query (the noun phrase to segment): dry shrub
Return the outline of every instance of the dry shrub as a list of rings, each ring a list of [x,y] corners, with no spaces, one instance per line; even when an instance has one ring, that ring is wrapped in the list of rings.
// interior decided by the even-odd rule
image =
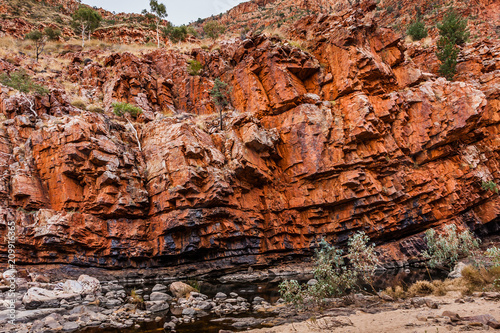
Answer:
[[[102,113],[104,112],[103,108],[97,105],[93,104],[86,107],[87,111],[98,113]]]
[[[87,108],[85,101],[84,101],[80,99],[76,99],[71,102],[71,105],[73,105],[73,106],[83,110],[86,110],[86,106]]]
[[[490,275],[494,278],[500,278],[500,266],[493,266],[495,267],[491,267],[489,270]]]
[[[310,53],[308,46],[306,41],[300,40],[289,40],[288,42],[290,46],[297,48],[298,48],[304,52],[306,53]]]
[[[447,294],[447,287],[444,281],[438,280],[431,281],[434,288],[433,294],[437,296],[443,296]]]
[[[405,297],[406,295],[403,288],[401,286],[397,286],[393,288],[392,287],[388,287],[386,288],[385,293],[394,299],[406,298]]]
[[[465,282],[466,290],[462,293],[466,294],[470,294],[475,291],[481,291],[486,289],[488,285],[493,284],[494,278],[487,269],[483,267],[479,268],[476,268],[470,265],[467,266],[462,269],[462,278]]]
[[[412,285],[410,287],[408,290],[408,295],[412,297],[417,296],[424,296],[429,295],[433,293],[435,289],[435,287],[432,283],[428,281],[423,281],[421,280],[416,282]]]

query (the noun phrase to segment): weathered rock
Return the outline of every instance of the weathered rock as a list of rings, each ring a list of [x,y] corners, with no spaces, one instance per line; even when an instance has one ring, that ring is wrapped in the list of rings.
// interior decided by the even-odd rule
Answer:
[[[459,262],[455,267],[448,275],[449,278],[453,278],[453,279],[462,277],[462,272],[463,268],[467,266],[465,263],[461,262]]]
[[[179,281],[177,282],[173,282],[170,286],[169,288],[171,293],[177,298],[187,298],[191,292],[195,292],[196,290],[188,284]]]
[[[36,287],[28,289],[27,294],[24,294],[22,301],[26,308],[27,309],[54,308],[59,307],[60,300],[69,300],[80,299],[80,296],[78,294],[74,294],[54,291]]]
[[[150,300],[153,301],[162,301],[167,302],[172,300],[172,296],[169,295],[165,293],[159,292],[152,292],[150,295]]]
[[[18,236],[16,250],[27,264],[65,263],[80,266],[127,268],[163,267],[174,277],[177,270],[205,272],[237,266],[263,266],[290,255],[310,255],[322,237],[341,246],[355,230],[364,230],[378,245],[383,262],[396,268],[409,260],[417,261],[425,246],[423,231],[453,222],[462,229],[472,225],[479,234],[498,231],[499,197],[481,185],[498,179],[500,108],[498,50],[497,42],[478,40],[463,47],[457,80],[451,83],[430,73],[438,67],[432,46],[425,50],[421,44],[406,44],[392,29],[377,27],[372,1],[352,6],[341,0],[338,15],[309,15],[295,23],[289,35],[307,46],[306,52],[272,36],[256,35],[222,42],[220,49],[195,48],[186,54],[162,48],[142,55],[70,50],[64,59],[70,60],[59,75],[78,85],[88,100],[102,100],[103,113],[85,111],[71,105],[68,96],[53,76],[43,83],[55,87],[48,96],[34,98],[36,117],[21,96],[5,86],[0,89],[2,123],[0,127],[0,237],[6,237],[10,220],[15,222]],[[223,131],[209,92],[218,77],[233,86],[230,98],[234,111],[224,110]],[[113,115],[110,106],[115,100],[139,105],[144,112],[131,122]],[[204,66],[202,75],[188,75],[187,60],[196,59]],[[0,69],[9,72],[20,66],[1,60]],[[142,32],[133,30],[131,40],[141,40]],[[99,32],[105,39],[120,28]],[[237,11],[245,12],[256,4],[246,4]],[[7,255],[8,248],[0,243],[0,254]],[[88,293],[98,292],[98,288],[90,287]]]
[[[63,291],[67,293],[80,294],[82,294],[84,290],[84,288],[80,282],[73,280],[66,280],[63,285]]]
[[[168,290],[168,287],[162,284],[156,284],[152,289],[151,291],[154,292],[164,292]]]

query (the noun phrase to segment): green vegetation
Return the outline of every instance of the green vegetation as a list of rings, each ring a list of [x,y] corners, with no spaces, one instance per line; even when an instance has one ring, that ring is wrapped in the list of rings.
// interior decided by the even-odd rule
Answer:
[[[494,267],[500,267],[500,248],[494,247],[490,247],[486,252],[486,256],[490,258],[492,261]]]
[[[462,18],[453,8],[450,8],[445,15],[442,22],[437,25],[440,34],[440,38],[437,44],[436,56],[442,62],[439,70],[440,74],[447,78],[448,80],[452,80],[456,73],[456,67],[459,50],[457,46],[462,45],[468,40],[470,34],[467,28],[467,20]]]
[[[416,21],[412,23],[408,26],[407,33],[412,39],[413,41],[417,41],[427,37],[428,36],[428,32],[425,26],[425,23],[421,21],[419,17],[418,16],[417,21]]]
[[[451,269],[460,257],[467,257],[473,255],[479,248],[480,240],[476,239],[468,229],[458,234],[456,225],[450,224],[445,226],[443,235],[437,235],[434,229],[427,230],[425,234],[425,238],[428,248],[423,254],[424,258],[429,259],[428,265],[432,268],[441,267],[443,266]]]
[[[82,41],[82,47],[84,47],[85,41],[85,36],[88,32],[88,38],[90,41],[90,36],[93,31],[99,27],[102,19],[101,15],[96,11],[88,7],[81,5],[77,11],[73,14],[72,19],[72,26],[76,33],[81,33]]]
[[[225,32],[225,26],[224,26],[220,24],[216,21],[209,21],[203,25],[203,30],[206,36],[212,39],[212,40],[216,40],[221,34]]]
[[[11,73],[10,76],[5,73],[0,74],[0,81],[3,85],[8,86],[21,92],[27,94],[32,93],[36,94],[45,95],[49,93],[49,90],[45,88],[40,85],[34,83],[31,78],[26,72],[26,71],[22,69]]]
[[[38,116],[35,110],[35,103],[33,99],[28,96],[31,95],[47,95],[50,91],[40,85],[34,83],[29,75],[25,72],[26,71],[22,69],[15,72],[10,73],[10,76],[5,73],[0,74],[0,81],[3,85],[8,86],[22,93],[21,95],[29,106],[30,110],[36,118]]]
[[[218,78],[216,78],[214,84],[213,88],[210,90],[210,94],[215,105],[219,108],[220,122],[220,129],[223,130],[223,120],[222,113],[223,109],[229,105],[229,95],[231,90],[228,86],[228,84],[222,81]]]
[[[46,44],[46,40],[47,40],[46,36],[40,31],[36,30],[34,30],[25,35],[25,40],[30,40],[33,44],[35,48],[35,54],[37,63],[38,62],[40,54],[42,53]]]
[[[486,191],[491,191],[498,194],[499,192],[498,185],[492,180],[488,181],[483,181],[481,185],[482,185],[482,189]]]
[[[351,237],[348,242],[348,251],[346,256],[343,255],[343,251],[332,246],[323,239],[320,243],[320,248],[316,251],[315,258],[315,264],[313,272],[316,283],[308,285],[302,285],[295,280],[288,280],[281,283],[279,287],[281,295],[285,301],[293,304],[298,307],[302,307],[317,306],[323,303],[325,298],[341,296],[357,286],[359,282],[366,282],[370,283],[379,262],[373,246],[368,245],[369,239],[367,235],[363,232],[358,232]],[[344,259],[348,260],[347,264]]]
[[[163,34],[164,36],[169,38],[173,43],[179,43],[177,42],[185,41],[186,37],[187,37],[188,31],[187,27],[185,25],[179,26],[175,26],[169,25],[169,26],[162,29]]]
[[[155,16],[156,20],[155,27],[156,25],[157,45],[158,49],[160,46],[159,32],[159,28],[161,21],[161,20],[165,19],[168,15],[167,14],[165,5],[162,3],[160,3],[156,0],[150,0],[150,7],[151,13]]]
[[[129,119],[126,115],[128,114],[134,118],[137,118],[142,112],[141,108],[128,103],[120,102],[116,102],[112,104],[114,114],[119,117],[126,116],[124,117],[134,134],[139,149],[142,153],[142,148],[141,143],[139,138],[139,134],[136,128]]]
[[[113,110],[113,112],[115,115],[120,117],[128,113],[129,114],[133,117],[135,118],[142,113],[142,109],[141,108],[128,103],[121,102],[117,102],[112,104]]]
[[[200,74],[203,68],[203,66],[199,61],[195,60],[188,60],[188,73],[193,76],[201,75]]]
[[[44,34],[47,36],[48,40],[53,41],[57,41],[61,35],[61,30],[57,29],[54,29],[50,27],[46,27],[44,30]]]
[[[442,22],[437,25],[441,38],[445,38],[449,42],[455,45],[462,45],[469,40],[470,33],[467,28],[467,19],[462,18],[454,8],[450,8],[445,15]]]
[[[452,80],[456,73],[457,57],[458,59],[459,49],[454,44],[450,43],[444,39],[440,39],[437,44],[437,50],[436,54],[437,58],[442,62],[439,69],[440,74],[450,81]]]

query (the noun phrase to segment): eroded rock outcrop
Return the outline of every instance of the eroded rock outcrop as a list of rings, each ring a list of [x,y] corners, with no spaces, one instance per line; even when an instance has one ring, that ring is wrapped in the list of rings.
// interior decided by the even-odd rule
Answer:
[[[21,107],[19,99],[5,90],[2,94],[2,125],[0,129],[0,160],[1,182],[0,233],[5,234],[8,221],[16,222],[21,263],[67,263],[110,268],[170,266],[197,263],[186,269],[211,270],[241,265],[265,265],[289,255],[309,254],[323,237],[342,245],[354,231],[364,230],[378,245],[386,263],[414,259],[423,247],[422,231],[449,223],[484,231],[498,230],[499,197],[482,184],[499,180],[500,120],[498,53],[495,44],[470,44],[462,62],[464,68],[478,68],[470,82],[449,82],[432,74],[418,61],[412,61],[401,39],[390,30],[377,27],[372,16],[362,14],[375,6],[369,3],[336,16],[307,17],[297,23],[295,37],[309,41],[310,54],[282,41],[261,35],[225,42],[224,47],[211,52],[199,48],[186,53],[158,50],[142,56],[126,53],[103,56],[87,53],[73,54],[65,74],[83,87],[93,99],[102,96],[106,113],[92,113],[70,106],[64,94],[55,92],[36,103],[37,117]],[[209,93],[217,76],[230,83],[232,108],[222,116],[222,129]],[[122,101],[138,105],[145,111],[132,124],[110,113],[111,102]],[[204,66],[199,75],[188,75],[187,61],[194,58]],[[477,65],[477,52],[486,57]],[[7,253],[3,243],[0,252]]]

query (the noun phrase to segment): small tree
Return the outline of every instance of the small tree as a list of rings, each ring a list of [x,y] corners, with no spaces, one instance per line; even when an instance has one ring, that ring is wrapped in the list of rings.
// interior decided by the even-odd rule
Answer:
[[[316,252],[313,273],[317,283],[307,286],[301,286],[296,280],[285,281],[280,284],[280,292],[285,301],[294,303],[297,307],[311,302],[316,305],[322,303],[325,298],[342,296],[357,285],[358,281],[363,281],[370,282],[374,274],[375,270],[380,263],[374,249],[373,245],[368,245],[369,239],[367,235],[363,232],[357,232],[348,240],[348,251],[347,255],[343,255],[343,250],[337,249],[324,240],[320,241],[320,248]],[[348,263],[344,260],[348,258]]]
[[[201,72],[203,68],[203,66],[199,61],[195,60],[188,60],[188,66],[187,71],[188,69],[188,74],[195,76],[200,75]]]
[[[442,62],[439,69],[440,74],[448,80],[452,80],[456,73],[456,68],[459,51],[458,47],[454,44],[450,42],[445,38],[441,38],[437,44],[437,50],[436,54],[437,58]]]
[[[445,15],[442,22],[436,26],[439,30],[440,36],[447,39],[451,43],[455,45],[462,45],[469,39],[470,33],[467,28],[467,19],[462,18],[457,12],[454,8],[450,8]]]
[[[187,29],[188,28],[184,25],[178,27],[170,25],[168,27],[164,28],[163,27],[163,32],[164,36],[169,38],[173,43],[177,43],[186,39],[188,33]]]
[[[19,70],[10,74],[10,76],[3,72],[0,76],[0,83],[7,86],[19,91],[20,95],[28,105],[31,111],[35,117],[39,117],[35,110],[35,106],[34,95],[45,95],[49,93],[49,90],[45,88],[40,85],[34,83],[29,75],[23,70]]]
[[[219,108],[220,122],[220,129],[223,130],[223,120],[222,113],[223,109],[229,105],[229,95],[231,90],[228,86],[228,84],[222,81],[218,78],[216,78],[214,84],[213,88],[210,90],[210,94],[215,105]]]
[[[450,8],[445,15],[442,22],[437,25],[440,34],[440,38],[437,44],[437,50],[436,55],[441,62],[439,72],[449,80],[452,80],[456,72],[456,67],[459,50],[457,45],[462,45],[467,41],[470,34],[467,28],[467,20],[462,18],[453,8]]]
[[[156,0],[150,0],[150,8],[153,15],[155,15],[156,19],[156,24],[157,44],[158,49],[160,46],[159,32],[159,28],[161,21],[161,20],[165,19],[168,15],[167,14],[165,5],[162,3],[158,3],[158,1]]]
[[[48,40],[53,41],[57,41],[61,35],[61,31],[58,29],[54,29],[50,27],[46,27],[44,30],[44,34],[47,36]]]
[[[45,35],[41,32],[37,30],[34,30],[25,35],[25,39],[31,41],[35,47],[36,62],[37,61],[38,62],[40,54],[42,53],[46,44],[47,39]]]
[[[206,36],[210,38],[215,41],[220,35],[221,34],[225,32],[225,27],[217,22],[218,21],[209,21],[203,25],[203,30]]]
[[[102,19],[101,15],[96,11],[88,7],[84,6],[80,6],[78,10],[74,13],[72,17],[73,21],[72,20],[72,25],[76,32],[80,32],[82,37],[82,47],[84,47],[85,38],[85,34],[88,33],[88,37],[90,41],[90,36],[92,32],[99,27]]]
[[[445,226],[443,235],[439,235],[432,229],[427,230],[425,234],[425,238],[428,248],[423,254],[424,258],[429,259],[429,267],[434,268],[441,266],[445,266],[451,269],[460,257],[466,257],[472,255],[479,247],[479,242],[469,230],[466,230],[458,234],[456,224],[450,224]]]
[[[117,102],[112,104],[113,112],[116,116],[123,117],[126,119],[134,134],[138,145],[139,151],[143,152],[142,151],[142,147],[139,138],[138,131],[129,119],[128,116],[132,116],[135,120],[142,112],[141,108],[128,103]]]

